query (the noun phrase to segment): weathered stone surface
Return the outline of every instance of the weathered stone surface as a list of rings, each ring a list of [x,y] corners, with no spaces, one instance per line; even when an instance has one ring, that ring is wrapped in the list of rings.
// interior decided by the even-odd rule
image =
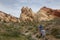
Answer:
[[[0,19],[1,21],[10,22],[18,22],[17,18],[18,20],[18,18],[15,17],[10,15],[11,14],[7,14],[1,11],[0,12]]]
[[[22,21],[27,21],[28,20],[33,21],[33,20],[35,17],[35,15],[31,8],[26,7],[22,7],[21,11],[20,18]]]
[[[55,10],[50,8],[44,7],[43,7],[36,13],[33,12],[31,8],[26,7],[22,7],[21,11],[20,18],[15,18],[17,17],[12,16],[9,14],[3,13],[5,12],[0,11],[0,21],[11,22],[19,22],[20,24],[20,21],[35,21],[33,20],[38,21],[42,21],[40,20],[48,21],[53,19],[57,17],[60,17],[60,10]]]
[[[49,8],[45,7],[43,7],[37,12],[38,14],[37,13],[38,17],[38,20],[42,20],[47,21],[51,20],[57,17],[60,17],[60,11]]]

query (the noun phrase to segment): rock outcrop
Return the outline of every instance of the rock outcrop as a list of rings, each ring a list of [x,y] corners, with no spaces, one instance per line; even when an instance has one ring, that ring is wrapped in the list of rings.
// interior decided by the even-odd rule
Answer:
[[[43,7],[36,13],[33,12],[31,8],[26,7],[22,7],[21,11],[20,18],[15,17],[10,15],[11,14],[7,14],[1,11],[0,12],[0,21],[11,22],[9,21],[14,22],[19,22],[20,24],[20,21],[42,21],[40,20],[48,21],[58,17],[60,17],[60,10],[55,10],[50,8],[44,7]]]
[[[43,7],[37,12],[38,18],[38,20],[42,20],[47,21],[51,20],[57,17],[60,17],[60,10],[55,10],[50,8],[44,7]]]
[[[26,7],[22,7],[21,11],[20,18],[22,21],[28,21],[26,20],[31,21],[33,21],[34,17],[35,19],[35,14],[32,10],[31,8]]]
[[[36,13],[33,12],[31,8],[26,7],[22,7],[21,11],[20,18],[22,21],[27,21],[27,20],[31,21],[35,20],[38,21],[45,20],[43,21],[48,21],[53,19],[57,17],[60,17],[60,10],[55,10],[50,8],[44,7],[43,7]]]
[[[11,14],[7,14],[1,11],[0,12],[0,21],[9,22],[20,22],[18,18],[15,17],[10,15]]]

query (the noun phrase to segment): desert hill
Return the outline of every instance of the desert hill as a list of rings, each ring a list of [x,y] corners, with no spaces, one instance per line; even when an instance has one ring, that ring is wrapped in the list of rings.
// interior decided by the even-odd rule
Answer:
[[[37,13],[33,12],[34,11],[30,8],[26,7],[22,7],[20,17],[19,18],[12,16],[9,14],[3,13],[5,12],[0,11],[0,39],[3,40],[42,40],[41,36],[38,29],[39,25],[43,25],[44,29],[47,30],[48,30],[47,35],[46,37],[50,40],[60,40],[60,35],[59,37],[60,33],[60,10],[59,9],[57,10],[45,7],[42,7]]]

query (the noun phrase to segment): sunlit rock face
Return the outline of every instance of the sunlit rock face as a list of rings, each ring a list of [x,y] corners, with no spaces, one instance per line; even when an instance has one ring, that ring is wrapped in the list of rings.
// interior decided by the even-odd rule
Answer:
[[[50,8],[44,7],[42,7],[37,13],[39,18],[38,19],[38,20],[42,20],[47,21],[51,20],[57,17],[60,17],[60,11],[59,10],[55,10]]]
[[[60,17],[59,14],[60,16],[60,10],[55,10],[50,8],[44,7],[43,7],[36,13],[33,12],[31,8],[26,7],[22,7],[21,11],[20,18],[22,21],[28,21],[26,20],[31,21],[35,21],[33,20],[38,21],[42,21],[40,20],[47,21],[52,20],[57,17]]]
[[[26,7],[22,7],[21,11],[20,18],[22,21],[28,21],[26,20],[31,21],[33,21],[34,17],[35,19],[35,14],[32,10],[31,8]]]
[[[19,22],[20,23],[22,21],[39,21],[43,20],[44,21],[48,21],[58,17],[60,17],[60,10],[55,10],[50,8],[44,7],[43,7],[36,13],[33,12],[31,8],[26,7],[22,7],[21,11],[20,18],[15,17],[11,15],[4,12],[0,11],[0,21],[11,22]]]
[[[1,11],[0,12],[0,21],[9,22],[18,22],[18,18],[15,17],[10,15],[10,14],[5,13]]]

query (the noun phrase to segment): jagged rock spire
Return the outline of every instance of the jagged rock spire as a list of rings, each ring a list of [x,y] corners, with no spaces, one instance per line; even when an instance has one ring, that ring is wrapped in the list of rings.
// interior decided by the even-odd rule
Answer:
[[[20,17],[21,20],[28,20],[32,21],[34,17],[35,14],[34,13],[31,8],[26,7],[22,7]]]

